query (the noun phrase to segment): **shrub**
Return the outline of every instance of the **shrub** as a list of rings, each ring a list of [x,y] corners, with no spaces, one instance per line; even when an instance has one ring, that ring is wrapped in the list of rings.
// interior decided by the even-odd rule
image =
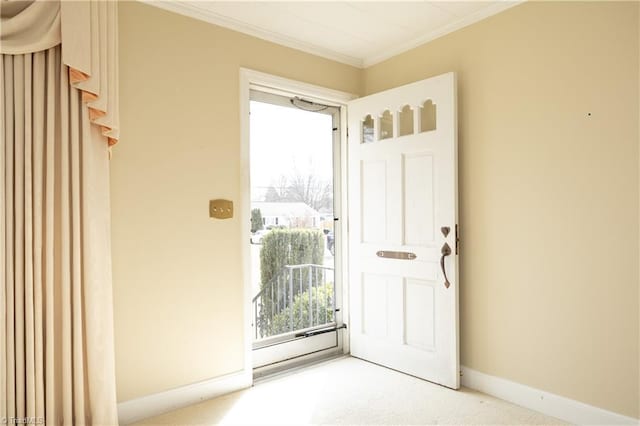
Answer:
[[[254,233],[259,230],[263,230],[263,220],[260,209],[256,208],[257,209],[252,209],[251,214],[251,232]]]
[[[261,328],[261,332],[266,336],[281,334],[290,331],[303,329],[319,325],[330,323],[334,321],[333,302],[333,283],[326,283],[326,284],[311,288],[312,305],[309,304],[309,289],[294,296],[293,306],[287,306],[284,310],[273,316],[270,322],[265,322]],[[291,327],[292,317],[293,315],[293,328]],[[310,312],[311,307],[311,323],[309,318]]]
[[[292,265],[311,264],[322,265],[324,253],[324,237],[321,231],[310,229],[274,229],[264,237],[262,241],[263,245],[260,252],[261,274],[261,289],[268,285],[279,273],[280,275],[286,265]]]
[[[261,337],[265,337],[290,330],[290,312],[298,313],[298,321],[294,326],[305,328],[304,321],[309,322],[308,313],[304,314],[302,305],[305,297],[307,305],[309,300],[308,289],[311,281],[313,286],[319,286],[320,290],[314,287],[312,291],[312,297],[319,297],[324,300],[324,284],[320,284],[323,276],[311,275],[315,269],[311,267],[291,268],[286,267],[307,264],[322,265],[324,254],[324,236],[321,231],[310,229],[274,229],[263,237],[260,254],[261,270],[261,282],[262,296],[260,300],[260,312],[258,320],[258,325]],[[312,315],[326,315],[325,311],[329,305],[320,303],[320,310]],[[303,320],[299,319],[302,310]],[[290,306],[293,299],[294,308]],[[316,294],[319,290],[322,294]],[[298,308],[294,307],[298,303]]]

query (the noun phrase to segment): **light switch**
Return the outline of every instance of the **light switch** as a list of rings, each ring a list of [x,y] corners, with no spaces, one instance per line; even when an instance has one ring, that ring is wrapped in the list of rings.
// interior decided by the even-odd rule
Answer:
[[[210,200],[209,205],[209,214],[211,218],[222,219],[227,219],[233,217],[233,202],[229,200],[219,199],[215,200]]]

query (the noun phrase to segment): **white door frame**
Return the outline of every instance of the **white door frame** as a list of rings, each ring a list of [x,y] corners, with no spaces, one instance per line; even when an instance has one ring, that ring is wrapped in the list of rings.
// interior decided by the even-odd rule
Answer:
[[[340,107],[341,123],[340,167],[341,171],[340,182],[341,191],[338,195],[339,206],[338,213],[341,220],[338,223],[341,237],[339,243],[342,247],[336,246],[335,266],[340,272],[341,283],[348,283],[348,272],[347,199],[347,102],[358,97],[352,94],[280,77],[245,68],[240,68],[240,122],[241,126],[240,141],[241,196],[237,213],[241,223],[241,253],[243,276],[244,359],[243,372],[247,377],[253,377],[252,346],[252,295],[250,251],[249,241],[250,237],[250,160],[249,109],[251,89],[282,95],[298,95],[315,102]],[[343,320],[348,326],[348,285],[342,285],[342,293],[335,296],[343,300],[338,300]],[[348,329],[343,335],[343,353],[349,353]]]

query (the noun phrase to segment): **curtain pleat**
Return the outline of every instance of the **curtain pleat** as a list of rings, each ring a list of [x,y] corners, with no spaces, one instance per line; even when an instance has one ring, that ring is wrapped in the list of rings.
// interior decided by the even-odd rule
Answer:
[[[26,128],[26,89],[25,80],[26,74],[25,57],[21,55],[16,57],[14,64],[14,73],[16,77],[15,104],[15,133],[14,156],[15,178],[14,200],[15,204],[14,223],[16,233],[14,241],[15,304],[15,343],[16,351],[15,355],[16,361],[15,369],[16,379],[16,395],[17,415],[21,418],[25,417],[25,395],[26,389],[24,377],[26,376],[25,367],[25,353],[22,349],[25,345],[25,315],[24,311],[25,303],[24,299],[25,293],[25,271],[24,258],[25,228],[24,224],[25,220],[25,147],[27,143],[26,137],[28,132]]]
[[[33,244],[33,159],[34,129],[39,126],[33,121],[34,95],[34,74],[33,63],[35,55],[24,62],[24,98],[25,102],[24,119],[25,127],[24,150],[24,255],[23,263],[24,271],[24,339],[25,355],[24,359],[25,389],[25,402],[26,412],[35,412],[35,357],[34,348],[35,344],[34,327],[34,315]]]
[[[70,249],[71,240],[67,238],[70,234],[69,183],[69,156],[70,134],[69,124],[74,120],[69,115],[70,110],[69,101],[69,94],[65,86],[66,76],[62,76],[60,110],[63,117],[68,117],[68,121],[62,118],[61,135],[57,142],[59,143],[59,149],[56,153],[59,158],[59,165],[55,170],[60,172],[58,177],[60,195],[55,200],[59,200],[57,220],[61,236],[57,239],[59,243],[56,252],[59,256],[60,263],[57,269],[59,271],[58,282],[62,304],[57,304],[61,309],[62,322],[61,329],[62,357],[60,361],[62,373],[62,382],[63,392],[68,395],[63,400],[62,415],[65,425],[73,416],[73,367],[71,361],[71,330],[70,269]]]
[[[6,265],[5,263],[6,317],[5,337],[6,341],[6,380],[7,384],[6,401],[6,418],[17,417],[16,408],[16,355],[15,338],[16,334],[15,317],[16,302],[15,298],[14,271],[15,262],[14,249],[16,228],[14,224],[14,190],[15,186],[14,181],[15,177],[14,168],[14,148],[15,130],[14,105],[16,105],[14,98],[14,57],[7,57],[3,56],[4,82],[4,116],[3,124],[5,140],[5,161],[2,165],[6,167],[5,174],[5,220],[6,226],[5,247]]]
[[[110,146],[116,143],[119,137],[118,84],[118,58],[117,1],[103,0],[65,1],[57,0],[20,0],[16,1],[0,1],[0,53],[16,55],[32,53],[47,49],[62,43],[62,61],[69,69],[71,84],[82,91],[82,100],[89,105],[89,118],[100,130]]]
[[[71,83],[83,91],[83,100],[89,105],[89,119],[98,126],[110,145],[116,144],[119,136],[118,85],[118,38],[117,1],[61,1],[61,34],[63,62],[71,68]]]
[[[58,424],[61,410],[61,399],[56,397],[62,390],[62,373],[61,368],[55,368],[50,360],[60,359],[60,345],[55,342],[61,338],[56,332],[59,328],[59,311],[54,308],[60,305],[59,291],[55,291],[54,283],[59,282],[56,275],[59,270],[56,253],[59,253],[59,227],[56,227],[55,213],[59,191],[55,184],[61,174],[57,170],[55,138],[60,131],[61,114],[56,105],[61,97],[61,89],[58,83],[61,79],[60,68],[60,53],[58,49],[48,51],[46,60],[47,64],[46,72],[47,88],[46,126],[45,161],[45,253],[44,257],[45,267],[44,285],[45,289],[45,390],[45,417],[49,424]]]
[[[33,302],[34,306],[33,331],[34,337],[33,348],[33,380],[32,384],[33,400],[33,411],[37,417],[44,417],[44,351],[43,286],[38,284],[43,282],[43,248],[44,242],[43,231],[44,161],[44,145],[39,143],[34,143],[33,148],[33,277]],[[34,123],[46,123],[46,53],[41,51],[34,54],[34,68],[38,74],[42,71],[42,78],[34,79],[33,84],[34,88],[33,117]],[[34,141],[45,140],[46,126],[33,126]]]
[[[6,323],[6,303],[7,299],[6,288],[6,278],[5,274],[6,268],[6,250],[5,246],[6,240],[6,229],[5,208],[0,208],[0,319],[4,318]],[[5,323],[0,322],[0,391],[5,391],[4,385],[7,383],[7,350],[6,343],[7,341]],[[5,99],[5,79],[4,62],[0,66],[0,123],[2,126],[0,132],[4,141],[6,127],[5,124],[5,109],[3,99]],[[5,203],[5,175],[4,171],[5,157],[5,148],[3,145],[0,149],[0,202]],[[7,398],[0,398],[0,414],[7,412]]]
[[[0,417],[23,419],[29,417],[45,420],[47,425],[117,425],[114,364],[109,232],[108,148],[98,128],[90,124],[88,107],[82,102],[82,92],[70,84],[68,67],[62,63],[60,45],[45,51],[21,55],[2,55],[1,95],[2,145],[0,152],[0,220],[1,271],[0,276],[0,325],[3,332],[0,336],[0,393]]]

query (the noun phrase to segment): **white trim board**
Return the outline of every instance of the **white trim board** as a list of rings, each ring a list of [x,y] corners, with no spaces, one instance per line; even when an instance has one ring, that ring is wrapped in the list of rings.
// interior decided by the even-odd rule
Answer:
[[[304,52],[359,68],[363,68],[363,61],[358,58],[343,54],[318,46],[295,39],[281,34],[263,29],[198,7],[191,2],[181,2],[174,0],[138,0],[143,3],[185,16],[199,20],[245,34],[283,46],[295,49]]]
[[[252,383],[252,376],[241,371],[238,372],[157,393],[118,403],[118,420],[121,425],[125,425],[191,405],[226,394],[250,387]]]
[[[446,25],[391,47],[383,48],[375,54],[364,57],[355,57],[326,48],[309,43],[281,34],[239,21],[235,19],[198,7],[196,2],[186,2],[175,0],[138,0],[146,4],[226,28],[281,45],[355,67],[364,69],[407,51],[504,11],[522,3],[527,0],[504,0],[490,7],[484,8],[467,16],[462,17]]]
[[[309,97],[318,102],[324,102],[333,106],[344,106],[350,101],[359,97],[355,94],[349,93],[282,77],[250,69],[246,68],[240,68],[241,83],[247,84],[252,88],[281,95],[302,94],[306,97]]]
[[[640,425],[640,420],[625,416],[574,400],[524,385],[501,378],[489,375],[463,366],[461,382],[462,386],[475,390],[558,419],[575,424],[586,425]]]
[[[640,425],[640,420],[618,414],[577,401],[500,378],[482,373],[463,366],[461,382],[463,386],[515,404],[574,424],[597,425]],[[239,372],[119,403],[118,408],[119,423],[125,425],[181,408],[252,386],[252,377],[242,371]]]
[[[374,55],[363,58],[361,68],[367,68],[439,38],[497,14],[525,2],[527,0],[505,0],[490,7],[484,8],[467,16],[464,16],[455,21],[420,36],[386,49]]]

